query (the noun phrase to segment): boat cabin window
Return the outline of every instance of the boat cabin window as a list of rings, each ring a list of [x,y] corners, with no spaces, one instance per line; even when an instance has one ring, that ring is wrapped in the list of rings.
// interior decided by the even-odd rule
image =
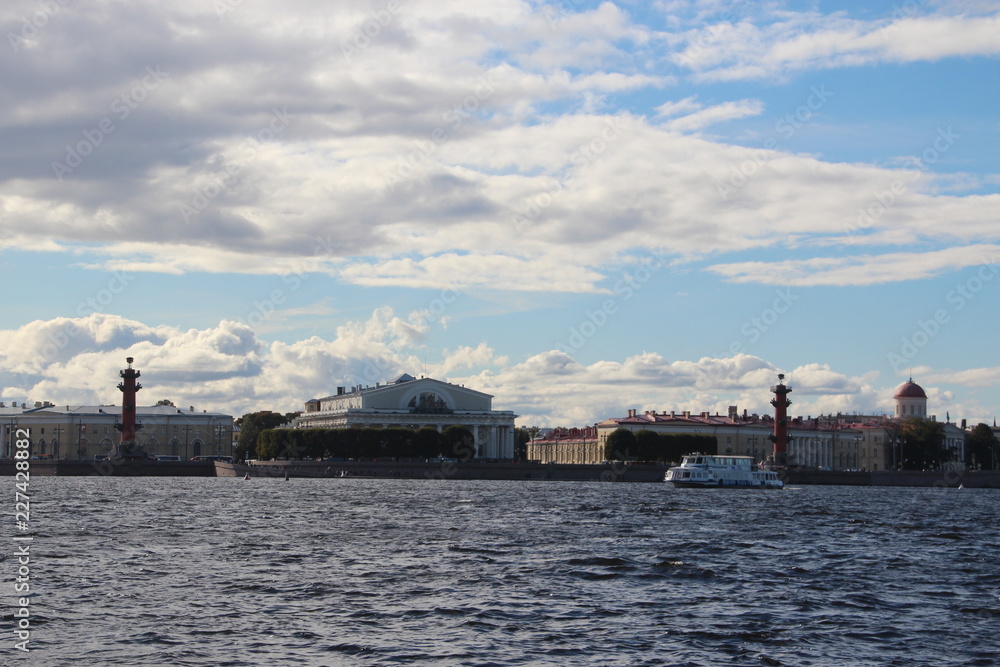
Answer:
[[[696,464],[701,464],[703,463],[703,459],[700,457],[698,457],[695,461]]]

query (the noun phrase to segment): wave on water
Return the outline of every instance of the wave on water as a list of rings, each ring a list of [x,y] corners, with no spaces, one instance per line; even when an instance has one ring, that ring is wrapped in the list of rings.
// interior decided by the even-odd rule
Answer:
[[[792,494],[665,492],[661,485],[545,482],[428,482],[420,480],[264,480],[251,486],[224,479],[144,479],[52,478],[39,483],[32,558],[37,560],[32,664],[223,665],[672,665],[982,664],[996,647],[1000,493],[979,493],[928,505],[918,489],[801,486]]]

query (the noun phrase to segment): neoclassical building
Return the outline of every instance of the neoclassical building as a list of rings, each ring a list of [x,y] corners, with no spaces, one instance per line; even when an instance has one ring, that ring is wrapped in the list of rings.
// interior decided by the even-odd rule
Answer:
[[[337,394],[305,402],[305,412],[295,420],[295,426],[305,428],[380,428],[399,427],[417,429],[424,427],[431,427],[441,431],[450,426],[457,425],[467,428],[473,435],[476,454],[478,458],[509,459],[514,457],[514,432],[516,415],[511,411],[492,410],[492,395],[457,385],[430,378],[417,378],[405,373],[386,383],[369,386],[337,387]]]
[[[727,415],[703,413],[648,411],[642,414],[630,409],[626,417],[607,419],[597,424],[598,451],[603,454],[605,442],[609,434],[620,427],[634,432],[645,430],[666,434],[689,434],[708,435],[716,438],[716,451],[721,454],[749,455],[758,461],[765,461],[772,455],[774,446],[769,437],[775,428],[773,416],[738,414],[734,406]],[[861,468],[865,450],[877,456],[879,450],[866,450],[861,445],[863,437],[857,425],[838,418],[796,418],[788,420],[787,462],[791,465],[831,469]]]
[[[114,445],[119,444],[121,434],[114,427],[121,419],[121,407],[113,405],[78,406],[56,406],[45,401],[30,408],[25,405],[9,407],[0,403],[0,417],[4,425],[3,457],[10,458],[13,450],[11,446],[19,431],[27,431],[32,456],[57,459],[85,459],[108,454]],[[185,458],[201,455],[232,455],[233,416],[222,413],[181,409],[167,404],[136,408],[136,420],[142,427],[137,433],[137,442],[141,443],[148,454],[176,455]]]
[[[788,418],[787,461],[789,465],[836,470],[890,470],[902,467],[909,454],[900,431],[903,420],[914,417],[936,421],[936,416],[927,414],[927,395],[923,388],[909,379],[894,390],[894,415],[836,415]],[[585,450],[594,464],[602,457],[607,436],[617,428],[625,428],[634,432],[645,429],[661,433],[705,434],[716,437],[718,453],[747,455],[762,462],[771,455],[774,447],[768,437],[773,432],[774,418],[770,415],[740,415],[734,405],[727,415],[646,411],[643,415],[631,409],[626,417],[608,419],[597,424],[597,448]],[[940,464],[950,468],[962,468],[965,456],[965,431],[948,418],[944,425],[944,447],[952,453],[953,460]],[[541,456],[558,461],[566,453],[554,451],[561,445],[556,441],[548,450],[538,450]]]

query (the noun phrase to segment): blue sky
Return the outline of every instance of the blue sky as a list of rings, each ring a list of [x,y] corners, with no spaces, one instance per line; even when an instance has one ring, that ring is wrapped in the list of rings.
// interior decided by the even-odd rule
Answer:
[[[11,2],[0,9],[4,39],[0,85],[8,102],[0,113],[0,265],[7,289],[0,319],[0,400],[117,403],[117,371],[129,355],[143,372],[146,398],[241,414],[256,409],[292,410],[343,385],[374,384],[404,372],[433,376],[495,394],[495,408],[515,410],[521,424],[581,426],[636,409],[769,412],[767,390],[779,371],[789,375],[795,414],[890,411],[893,389],[911,374],[929,393],[932,414],[992,423],[1000,402],[995,346],[1000,265],[998,205],[1000,2],[819,3],[815,2],[500,2],[487,4],[408,1],[313,4],[224,0],[158,4]]]

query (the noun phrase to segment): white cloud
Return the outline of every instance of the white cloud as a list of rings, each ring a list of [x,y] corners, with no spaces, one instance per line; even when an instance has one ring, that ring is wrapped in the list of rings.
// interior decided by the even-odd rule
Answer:
[[[892,253],[846,257],[829,257],[768,262],[746,262],[714,265],[708,269],[734,282],[748,282],[788,286],[840,285],[867,285],[923,279],[972,267],[978,267],[977,274],[980,281],[991,281],[1000,271],[1000,245],[972,245],[918,253]]]
[[[932,61],[950,57],[994,56],[1000,53],[1000,45],[995,38],[1000,26],[1000,18],[993,16],[898,16],[864,21],[833,14],[776,12],[774,22],[755,23],[745,18],[736,22],[718,21],[677,35],[685,46],[672,57],[676,63],[691,70],[696,78],[705,81],[727,81],[781,77],[797,71],[861,66],[884,62]]]
[[[759,115],[763,110],[763,104],[758,100],[747,99],[736,101],[728,102],[706,108],[701,108],[681,117],[672,119],[664,124],[665,128],[671,131],[688,132],[699,130],[709,125],[730,120]],[[661,105],[659,109],[661,114],[665,112],[675,113],[684,106],[664,109]]]
[[[942,383],[958,385],[969,387],[988,387],[996,385],[1000,377],[1000,367],[983,367],[950,372],[946,371],[936,372],[932,371],[922,375],[922,381],[934,383]]]
[[[119,403],[118,372],[128,355],[134,357],[144,385],[139,401],[149,405],[161,400],[239,415],[259,409],[299,411],[307,399],[332,394],[337,386],[373,385],[403,372],[419,373],[425,366],[428,324],[396,316],[391,309],[382,306],[367,319],[341,324],[329,340],[316,336],[291,343],[263,343],[247,325],[226,321],[208,329],[155,328],[117,316],[94,314],[87,317],[34,322],[17,329],[0,331],[0,382],[5,382],[0,396],[17,402],[44,400],[70,405]],[[671,361],[656,353],[641,353],[620,361],[606,360],[584,365],[562,351],[550,350],[513,364],[485,341],[434,354],[443,360],[427,367],[429,375],[495,395],[494,408],[516,411],[522,424],[584,425],[625,413],[629,408],[725,413],[735,403],[751,412],[768,413],[769,389],[779,369],[761,358],[743,354],[732,357]],[[873,377],[852,378],[821,364],[807,364],[787,371],[803,412],[863,410],[887,404],[886,390],[872,387]],[[44,356],[45,341],[66,331],[75,332],[57,356]]]
[[[769,387],[774,384],[779,369],[760,358],[742,354],[727,358],[703,358],[696,361],[670,361],[655,353],[644,353],[619,361],[599,361],[585,367],[565,353],[554,350],[538,354],[518,364],[454,380],[496,395],[495,403],[522,415],[519,424],[544,426],[588,425],[607,418],[624,416],[632,407],[639,410],[708,412],[726,415],[730,404],[757,414],[771,414]],[[809,364],[787,371],[797,394],[810,397],[796,400],[797,410],[815,415],[825,412],[869,410],[874,406],[888,406],[892,400],[870,384],[871,378],[850,378],[819,364]]]
[[[134,8],[122,3],[66,8],[18,54],[19,74],[0,72],[0,86],[19,92],[0,114],[6,151],[0,174],[0,218],[16,235],[5,235],[0,247],[78,253],[90,268],[179,274],[201,271],[282,275],[324,273],[353,284],[478,287],[525,291],[600,292],[611,267],[652,247],[667,247],[678,257],[704,257],[757,248],[793,248],[808,255],[788,270],[836,285],[880,278],[859,252],[875,245],[904,247],[915,255],[994,242],[997,196],[943,196],[942,182],[923,170],[830,163],[811,156],[728,145],[690,134],[715,124],[763,113],[760,100],[744,99],[704,105],[691,95],[658,106],[651,120],[607,105],[608,95],[648,93],[677,83],[661,62],[671,56],[701,76],[729,77],[842,64],[853,58],[917,58],[912,45],[933,42],[933,57],[993,52],[985,42],[997,19],[983,16],[903,16],[891,23],[748,7],[672,5],[671,12],[701,20],[729,16],[704,29],[659,33],[611,2],[580,11],[511,1],[484,6],[454,3],[405,3],[371,36],[354,44],[375,11],[362,2],[319,9],[301,2],[279,12],[245,2],[220,16],[209,6],[192,2]],[[859,213],[898,180],[904,190],[870,222],[859,225]],[[85,149],[88,154],[59,181],[51,165]],[[847,255],[841,272],[811,250],[831,246]],[[736,280],[754,280],[753,265],[718,264]],[[168,74],[147,90],[141,88],[147,66]],[[112,110],[135,90],[143,90],[125,115]],[[124,40],[78,39],[105,34],[111,21]],[[95,130],[106,117],[115,127],[108,133]],[[932,254],[913,265],[934,263]]]

